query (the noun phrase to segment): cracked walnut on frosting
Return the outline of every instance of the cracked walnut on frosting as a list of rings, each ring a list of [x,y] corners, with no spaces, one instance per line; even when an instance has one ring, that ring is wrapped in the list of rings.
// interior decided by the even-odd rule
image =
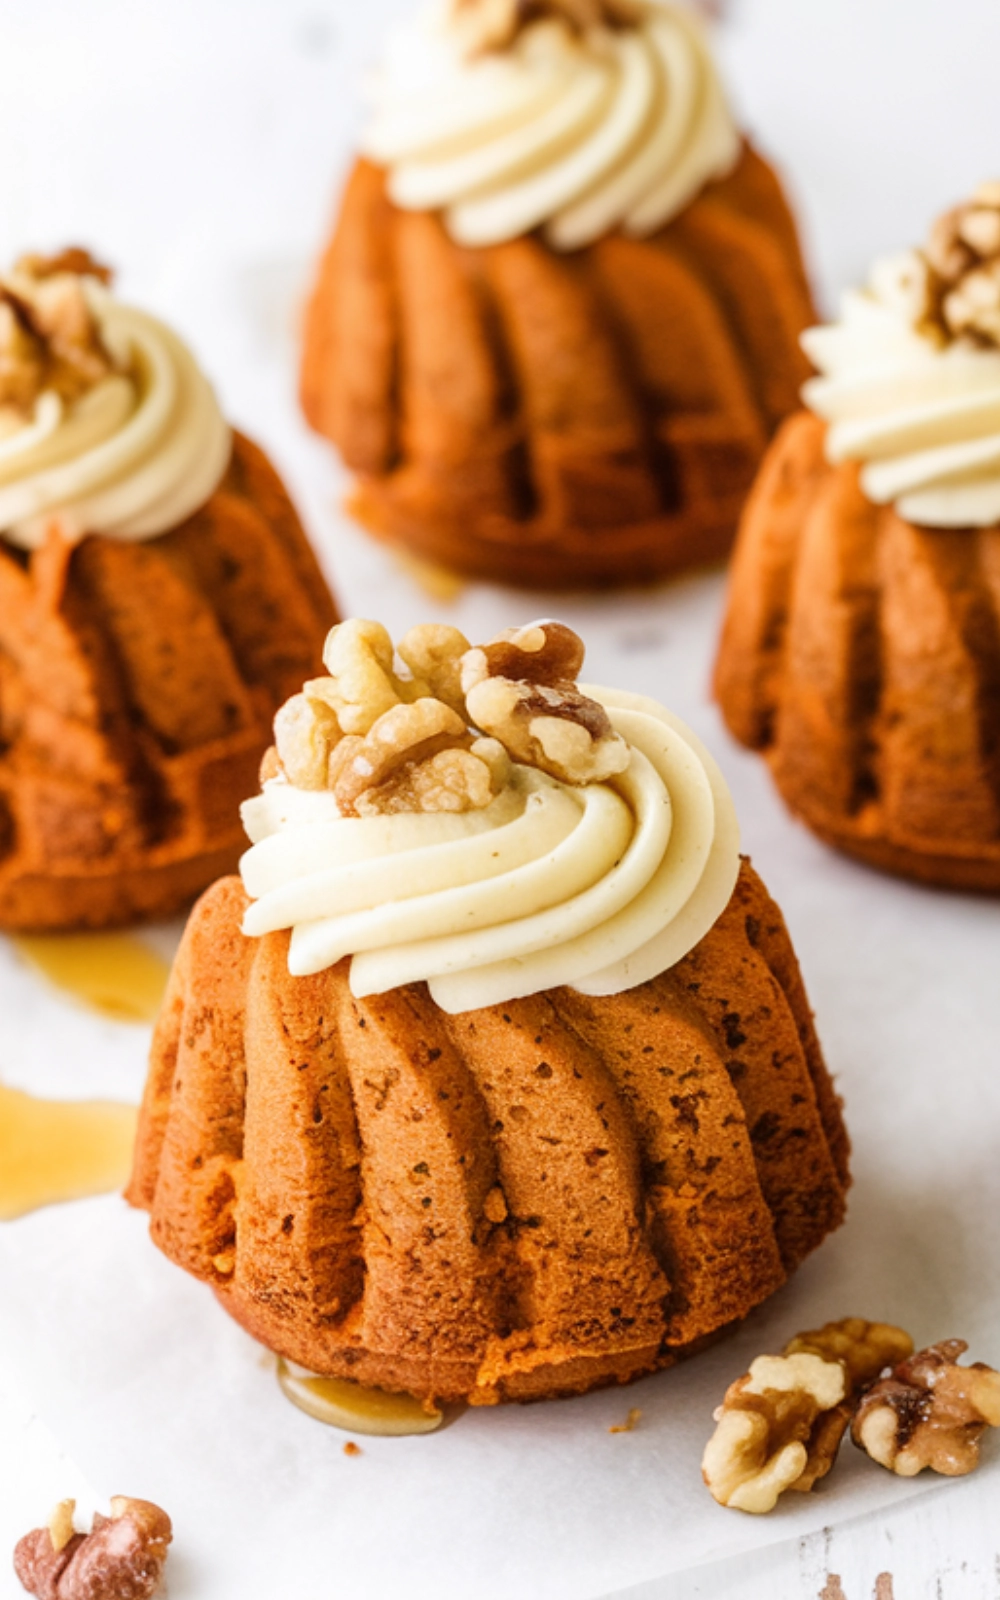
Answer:
[[[963,339],[979,348],[1000,348],[1000,180],[981,184],[967,202],[944,213],[933,225],[926,246],[905,256],[906,266],[894,287],[917,329],[941,346]]]
[[[111,273],[81,249],[71,248],[54,257],[24,256],[11,273],[0,276],[0,411],[12,412],[22,420],[30,418],[40,394],[51,390],[67,401],[74,401],[116,369],[116,362],[105,347],[83,284],[86,277],[109,283]]]
[[[643,18],[643,7],[634,0],[451,0],[450,17],[462,36],[467,49],[471,55],[510,48],[525,28],[537,21],[548,19],[563,21],[573,32],[581,34],[600,27],[618,29],[637,26]]]
[[[475,649],[457,629],[433,623],[412,628],[400,642],[397,655],[387,630],[378,623],[353,618],[330,631],[323,657],[329,676],[311,681],[279,711],[275,724],[276,766],[296,788],[332,792],[344,817],[402,812],[460,812],[485,808],[508,783],[511,761],[532,766],[572,786],[601,782],[626,770],[630,749],[613,728],[605,708],[576,687],[585,649],[576,634],[561,624],[545,621],[505,632]],[[273,758],[264,768],[266,776],[276,771]]]

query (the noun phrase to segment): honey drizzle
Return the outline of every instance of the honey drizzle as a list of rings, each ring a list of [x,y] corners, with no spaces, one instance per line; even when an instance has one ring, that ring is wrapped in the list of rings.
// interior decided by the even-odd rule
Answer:
[[[277,1366],[278,1380],[284,1394],[296,1406],[318,1420],[347,1432],[379,1436],[404,1436],[430,1433],[441,1427],[445,1420],[445,1413],[429,1402],[423,1402],[407,1394],[398,1394],[364,1386],[350,1380],[305,1374],[279,1357]]]
[[[12,942],[24,959],[51,983],[86,1006],[116,1020],[140,1023],[153,1023],[159,1011],[169,973],[168,964],[134,936],[111,933],[86,933],[59,935],[20,935]]]
[[[136,1108],[113,1102],[71,1102],[42,1100],[18,1090],[0,1086],[0,1221],[8,1221],[47,1205],[117,1190],[124,1186],[130,1171],[137,1116]]]
[[[397,566],[411,579],[424,595],[440,603],[453,604],[463,595],[468,585],[466,579],[459,574],[402,550],[396,549],[392,553]]]

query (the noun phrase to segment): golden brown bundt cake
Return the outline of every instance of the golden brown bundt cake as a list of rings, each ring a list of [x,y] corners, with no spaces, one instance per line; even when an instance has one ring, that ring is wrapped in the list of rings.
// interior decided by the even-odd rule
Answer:
[[[316,1372],[425,1396],[484,1404],[574,1393],[667,1366],[752,1310],[843,1220],[848,1179],[848,1142],[782,916],[739,851],[731,801],[712,759],[665,709],[642,697],[574,686],[583,647],[561,624],[531,624],[473,650],[453,629],[413,628],[398,650],[422,675],[399,678],[385,630],[352,620],[327,641],[328,680],[315,680],[280,715],[262,794],[243,808],[252,846],[235,877],[210,889],[192,914],[155,1035],[128,1199],[151,1212],[153,1238],[171,1259],[212,1285],[226,1309],[270,1348]],[[530,747],[519,714],[492,715],[515,699],[530,711]],[[494,730],[469,744],[465,719]],[[478,792],[477,761],[497,780]]]
[[[0,282],[0,928],[39,931],[105,926],[174,912],[237,860],[241,840],[234,809],[252,787],[274,713],[316,659],[334,615],[332,601],[283,485],[260,449],[230,430],[194,356],[170,327],[110,293],[111,273],[80,248],[53,257],[25,256]]]
[[[771,169],[748,147],[737,174],[712,186],[678,219],[649,241],[612,236],[570,256],[557,256],[534,237],[471,252],[453,245],[436,217],[400,211],[386,200],[381,172],[362,162],[350,180],[336,234],[322,265],[307,318],[302,378],[303,406],[311,426],[331,439],[358,477],[350,508],[372,531],[431,561],[476,576],[530,586],[643,582],[727,553],[745,497],[773,427],[793,408],[806,368],[796,341],[813,314],[790,217]]]
[[[250,941],[239,930],[248,901],[238,879],[225,879],[203,896],[189,924],[155,1039],[128,1200],[151,1212],[153,1238],[171,1259],[213,1286],[225,1308],[264,1344],[317,1372],[437,1398],[484,1404],[578,1392],[668,1366],[769,1296],[844,1217],[848,1143],[781,913],[746,862],[729,906],[709,935],[672,971],[622,995],[595,1001],[567,988],[452,1017],[437,1008],[421,984],[359,1002],[350,995],[346,962],[307,979],[288,976],[286,933]]]
[[[28,556],[0,542],[0,927],[23,930],[99,927],[173,913],[237,860],[241,845],[237,806],[253,788],[275,710],[316,662],[334,613],[324,581],[279,478],[259,448],[237,435],[226,477],[209,502],[170,533],[139,544],[92,536],[73,547],[54,536]]]
[[[747,506],[732,567],[728,607],[715,676],[716,692],[728,725],[738,740],[764,754],[788,806],[825,841],[879,868],[932,884],[995,892],[1000,886],[1000,477],[988,456],[1000,418],[1000,350],[985,339],[933,328],[920,296],[957,318],[965,313],[940,257],[968,211],[991,211],[981,204],[943,218],[927,251],[878,265],[869,290],[846,297],[842,323],[808,336],[822,373],[805,393],[820,416],[801,412],[779,434]],[[1000,244],[1000,184],[991,207]],[[865,341],[873,347],[870,369],[861,356]]]
[[[306,322],[300,393],[310,425],[333,442],[357,478],[350,508],[371,531],[429,561],[475,576],[523,585],[580,586],[647,581],[726,554],[742,504],[773,428],[792,410],[807,370],[797,338],[814,314],[793,221],[773,170],[731,130],[713,125],[704,166],[657,214],[657,226],[573,227],[570,249],[556,219],[525,214],[521,229],[503,218],[473,227],[458,207],[440,213],[413,201],[406,170],[394,171],[394,130],[384,133],[385,162],[360,161],[349,180],[334,235],[320,267]],[[647,6],[652,29],[673,28],[690,51],[692,22],[671,7]],[[527,30],[522,50],[554,45],[544,18]],[[528,72],[511,50],[490,55],[484,70],[499,71],[499,59]],[[395,117],[405,127],[430,114],[423,104]],[[668,178],[682,153],[663,156]]]

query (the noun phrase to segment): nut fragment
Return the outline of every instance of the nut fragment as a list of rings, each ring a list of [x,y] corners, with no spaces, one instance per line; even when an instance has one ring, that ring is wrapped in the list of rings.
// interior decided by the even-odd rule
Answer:
[[[461,679],[469,717],[483,731],[499,740],[514,760],[534,766],[569,784],[601,782],[624,771],[631,757],[627,744],[614,730],[605,708],[579,691],[574,681],[583,663],[583,644],[571,629],[554,622],[539,622],[518,630],[508,630],[486,645],[469,651],[463,658]]]
[[[380,623],[354,618],[339,624],[328,633],[324,651],[324,662],[331,676],[306,683],[305,692],[310,699],[319,700],[333,710],[344,734],[366,735],[378,718],[398,704],[410,702],[430,692],[425,685],[401,678],[394,672],[394,650],[388,631]]]
[[[48,1530],[53,1550],[58,1553],[68,1544],[75,1535],[74,1516],[76,1503],[74,1499],[65,1499],[57,1503],[50,1515],[48,1523]]]
[[[701,1470],[707,1487],[720,1504],[753,1513],[772,1511],[780,1495],[804,1475],[817,1452],[824,1449],[823,1423],[826,1416],[844,1401],[848,1389],[844,1364],[804,1350],[790,1355],[757,1357],[748,1373],[730,1386],[716,1415],[717,1427],[704,1452]]]
[[[638,25],[642,16],[641,7],[632,0],[452,0],[451,15],[462,33],[467,51],[472,54],[508,48],[514,43],[524,28],[536,21],[547,18],[561,20],[576,33],[584,33],[594,28],[605,27],[616,29]]]
[[[277,757],[289,781],[298,788],[309,790],[322,790],[328,787],[330,758],[342,735],[336,715],[329,705],[304,693],[292,697],[279,709],[274,722],[275,746]]]
[[[855,1443],[880,1464],[900,1476],[912,1477],[926,1467],[944,1475],[959,1476],[973,1471],[978,1464],[981,1435],[987,1426],[1000,1427],[1000,1374],[981,1362],[962,1367],[957,1359],[967,1348],[966,1341],[946,1339],[900,1362],[889,1376],[874,1384],[862,1398],[850,1430]]]
[[[842,1402],[818,1419],[810,1446],[808,1461],[801,1475],[789,1488],[806,1493],[831,1470],[860,1395],[884,1370],[913,1352],[913,1339],[903,1330],[894,1326],[852,1317],[829,1323],[820,1329],[799,1334],[785,1346],[784,1355],[810,1351],[828,1361],[840,1361],[845,1369],[847,1391]]]
[[[461,715],[466,714],[461,683],[461,660],[470,647],[467,639],[459,630],[444,624],[424,624],[410,628],[398,645],[398,654],[417,680],[427,684],[429,692]]]
[[[111,275],[84,251],[73,248],[55,257],[26,256],[0,283],[0,406],[28,417],[43,391],[54,391],[66,402],[74,401],[115,369],[115,362],[105,346],[84,285],[86,276],[107,282]]]
[[[57,1550],[49,1527],[34,1530],[19,1541],[14,1553],[14,1569],[24,1589],[42,1600],[148,1600],[158,1592],[172,1536],[170,1518],[151,1502],[116,1496],[111,1500],[111,1518],[95,1515],[90,1534],[74,1534]],[[61,1530],[64,1520],[54,1515]]]
[[[330,769],[333,791],[342,816],[361,816],[400,812],[461,812],[485,807],[494,796],[491,766],[471,749],[472,739],[462,718],[442,701],[427,696],[410,705],[397,705],[378,718],[365,737],[347,737],[337,746]]]
[[[923,255],[929,270],[927,307],[917,324],[944,344],[959,337],[981,347],[1000,347],[1000,181],[981,184],[970,201],[947,212],[934,223]]]

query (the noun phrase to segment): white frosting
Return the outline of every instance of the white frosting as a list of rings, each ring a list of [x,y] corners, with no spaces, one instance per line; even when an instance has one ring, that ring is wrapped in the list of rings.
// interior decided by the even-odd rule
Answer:
[[[0,427],[0,534],[10,542],[28,550],[42,545],[53,522],[70,542],[93,533],[124,540],[147,540],[176,526],[208,500],[225,473],[231,454],[231,436],[212,389],[185,344],[167,327],[149,314],[119,303],[93,279],[84,285],[105,345],[120,369],[100,381],[75,402],[66,403],[52,390],[40,394],[30,420],[21,421],[7,412]]]
[[[732,170],[742,146],[698,19],[680,6],[647,0],[640,27],[575,34],[562,20],[543,19],[527,26],[508,49],[471,56],[444,3],[440,3],[394,34],[373,89],[373,116],[362,148],[370,158],[389,169],[389,194],[396,204],[410,210],[442,210],[450,235],[462,245],[483,246],[515,238],[543,225],[547,243],[563,251],[583,246],[619,227],[634,237],[650,235],[679,213],[709,181]]]
[[[983,349],[961,340],[941,346],[914,325],[914,306],[922,272],[920,258],[911,253],[877,262],[867,289],[844,294],[839,323],[807,331],[801,343],[822,376],[807,381],[802,396],[812,410],[829,423],[825,449],[830,462],[862,461],[861,484],[866,496],[878,505],[893,502],[900,515],[915,524],[936,527],[990,526],[1000,521],[1000,350]]]
[[[651,699],[581,685],[604,705],[632,751],[627,772],[608,783],[573,788],[528,767],[515,766],[513,782],[486,809],[459,814],[397,814],[361,819],[340,817],[332,794],[297,790],[283,780],[272,780],[242,810],[252,847],[240,863],[244,884],[253,901],[243,926],[250,937],[290,927],[289,969],[296,976],[312,975],[351,955],[350,986],[359,998],[423,980],[440,1008],[454,1014],[566,985],[592,995],[614,994],[641,984],[679,961],[713,925],[731,897],[739,868],[739,835],[732,801],[717,766],[689,729]]]

